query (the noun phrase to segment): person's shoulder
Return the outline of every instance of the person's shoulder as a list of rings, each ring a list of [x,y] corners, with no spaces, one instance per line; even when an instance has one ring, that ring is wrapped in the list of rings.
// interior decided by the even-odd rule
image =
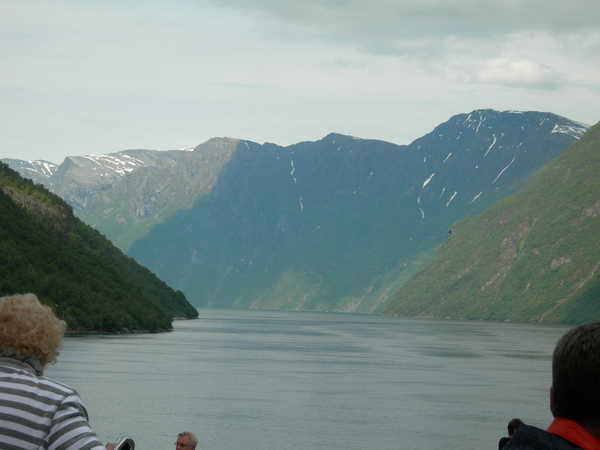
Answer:
[[[38,379],[40,385],[47,389],[53,390],[65,396],[75,395],[79,396],[75,389],[72,388],[66,384],[44,376],[39,376]]]
[[[21,392],[23,396],[28,396],[32,398],[41,399],[52,404],[59,403],[66,401],[77,403],[81,403],[81,400],[76,390],[63,383],[36,373],[26,364],[16,360],[14,364],[0,363],[0,379],[3,383],[3,389],[7,389],[12,386],[16,388]]]
[[[498,446],[499,450],[502,450],[510,440],[512,438],[508,437],[502,437],[499,441]]]
[[[503,450],[580,450],[580,448],[568,441],[558,436],[536,427],[528,425],[522,425],[516,432],[506,445]]]

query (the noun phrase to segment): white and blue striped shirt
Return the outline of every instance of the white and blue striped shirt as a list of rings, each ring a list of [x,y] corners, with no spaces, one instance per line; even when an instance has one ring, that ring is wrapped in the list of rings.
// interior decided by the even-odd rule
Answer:
[[[41,376],[41,371],[34,368],[35,364],[31,364],[7,357],[0,357],[0,450],[36,450],[40,449],[55,450],[105,450],[89,427],[87,412],[79,396],[75,390],[63,384]]]

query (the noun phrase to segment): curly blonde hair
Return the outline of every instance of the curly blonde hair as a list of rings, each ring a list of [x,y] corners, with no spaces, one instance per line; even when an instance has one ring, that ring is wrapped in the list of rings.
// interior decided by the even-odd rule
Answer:
[[[16,352],[16,357],[23,360],[32,357],[39,360],[43,367],[55,363],[61,347],[62,339],[66,326],[65,322],[57,318],[49,307],[41,304],[36,295],[32,294],[17,294],[0,298],[0,348],[5,349],[13,348]]]

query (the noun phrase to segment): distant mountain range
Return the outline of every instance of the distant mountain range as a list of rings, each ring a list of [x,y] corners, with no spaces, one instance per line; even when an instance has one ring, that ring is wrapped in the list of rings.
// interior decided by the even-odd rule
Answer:
[[[600,321],[600,124],[597,124],[567,150],[536,173],[520,191],[495,204],[479,216],[457,222],[433,261],[411,277],[389,302],[383,314],[390,315],[460,318],[485,320],[582,323]]]
[[[198,198],[207,194],[215,183],[220,169],[229,159],[239,141],[231,139],[213,139],[191,151],[173,150],[169,151],[131,150],[105,155],[67,157],[60,166],[47,161],[25,161],[10,159],[1,160],[23,176],[43,185],[69,203],[80,218],[109,237],[115,245],[125,251],[138,239],[146,235],[153,226],[166,220],[180,210],[190,208]]]
[[[431,260],[455,221],[480,214],[493,204],[515,192],[539,169],[559,155],[586,132],[586,126],[549,113],[481,110],[455,116],[408,146],[332,134],[316,142],[305,142],[286,147],[234,139],[213,139],[189,151],[166,151],[130,150],[108,155],[67,158],[60,166],[45,162],[4,161],[24,175],[44,184],[71,204],[79,217],[106,235],[113,242],[176,289],[180,289],[195,306],[362,312],[379,312],[414,272]]]

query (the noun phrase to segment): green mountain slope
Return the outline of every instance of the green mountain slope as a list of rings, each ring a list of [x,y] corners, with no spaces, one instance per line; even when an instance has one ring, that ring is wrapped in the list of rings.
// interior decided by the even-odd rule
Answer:
[[[193,304],[204,307],[282,309],[372,313],[380,313],[388,301],[409,277],[433,258],[437,249],[445,240],[448,228],[459,219],[476,216],[501,199],[518,191],[535,172],[567,149],[588,128],[550,113],[479,110],[457,115],[407,146],[331,133],[320,141],[299,143],[286,147],[240,140],[219,169],[216,183],[190,207],[164,220],[131,246],[127,253],[175,288],[182,290]],[[188,156],[201,156],[197,149]]]
[[[176,316],[197,317],[197,312],[187,301],[182,293],[174,291],[149,271],[124,255],[99,233],[74,216],[68,204],[42,187],[22,178],[6,165],[0,164],[0,283],[0,295],[29,292],[37,294],[43,302],[53,306],[58,316],[65,320],[70,330],[87,331],[163,331],[171,328],[171,319]]]
[[[389,302],[383,314],[393,315],[441,317],[483,320],[580,323],[600,320],[600,192],[600,124],[597,124],[560,156],[545,166],[518,192],[497,203],[479,216],[457,222],[432,262],[412,276]]]

